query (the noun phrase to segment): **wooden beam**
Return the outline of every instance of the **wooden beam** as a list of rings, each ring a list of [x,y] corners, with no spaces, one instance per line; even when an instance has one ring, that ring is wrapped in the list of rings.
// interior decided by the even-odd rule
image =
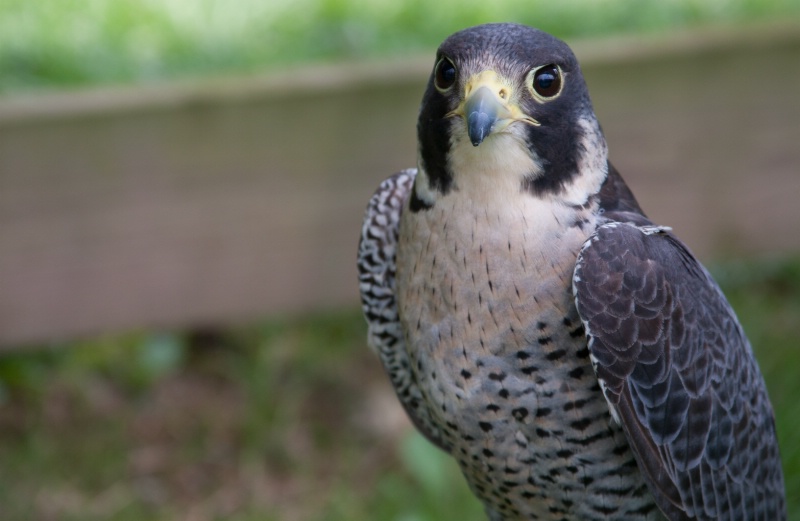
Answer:
[[[130,329],[171,328],[238,323],[269,316],[358,303],[354,253],[366,199],[384,176],[415,163],[415,119],[431,59],[375,67],[365,65],[291,71],[278,78],[126,89],[0,100],[0,346],[7,348]],[[647,212],[660,223],[671,225],[705,260],[726,255],[753,255],[800,250],[800,204],[795,200],[800,192],[800,99],[800,36],[694,48],[615,60],[599,55],[586,60],[583,68],[616,165],[632,186]],[[597,47],[584,45],[582,53],[597,52]]]

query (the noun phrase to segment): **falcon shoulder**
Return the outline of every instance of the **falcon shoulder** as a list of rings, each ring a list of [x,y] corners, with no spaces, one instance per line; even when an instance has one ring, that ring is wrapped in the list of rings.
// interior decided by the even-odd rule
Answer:
[[[605,219],[578,254],[573,280],[573,291],[577,309],[585,326],[591,358],[613,416],[621,424],[656,502],[669,519],[784,520],[783,485],[773,415],[766,389],[748,341],[734,313],[712,277],[668,228],[654,226],[643,215],[634,201],[606,206]]]
[[[383,181],[370,199],[364,217],[358,249],[357,261],[362,308],[368,324],[368,344],[378,355],[403,406],[414,425],[434,444],[449,452],[438,431],[431,421],[427,406],[411,370],[395,296],[395,263],[401,213],[412,189],[417,169],[408,169],[397,173]]]
[[[630,219],[644,218],[645,223],[646,217],[630,189],[614,166],[609,162],[607,163],[608,169],[608,174],[603,184],[599,193],[600,203],[600,208],[605,212],[613,212],[624,213]]]

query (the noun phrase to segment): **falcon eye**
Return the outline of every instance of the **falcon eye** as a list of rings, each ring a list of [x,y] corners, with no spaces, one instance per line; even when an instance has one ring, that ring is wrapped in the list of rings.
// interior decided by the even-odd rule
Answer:
[[[435,75],[434,82],[437,89],[441,91],[446,91],[455,83],[456,77],[456,69],[451,60],[445,57],[442,57],[435,66]]]
[[[539,68],[532,72],[532,88],[537,95],[544,99],[549,99],[554,97],[560,93],[562,86],[562,78],[560,69],[555,64],[551,64]]]

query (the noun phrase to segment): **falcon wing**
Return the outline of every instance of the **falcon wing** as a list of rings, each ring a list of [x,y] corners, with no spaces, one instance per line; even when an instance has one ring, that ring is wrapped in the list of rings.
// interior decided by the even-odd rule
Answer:
[[[442,440],[438,429],[430,420],[430,415],[411,370],[395,299],[395,257],[402,209],[411,191],[417,173],[416,169],[408,169],[395,174],[382,182],[369,201],[362,227],[357,259],[362,307],[368,326],[368,344],[378,355],[402,404],[413,423],[429,440],[444,450],[450,452]]]
[[[657,503],[670,520],[778,520],[785,519],[784,490],[772,410],[763,380],[746,337],[734,313],[713,279],[682,243],[665,228],[610,221],[598,227],[579,253],[573,279],[573,290],[577,307],[586,329],[593,364],[613,416],[620,422]],[[645,219],[639,215],[634,221],[640,223]]]
[[[603,184],[599,193],[600,199],[600,205],[603,211],[626,212],[624,213],[646,217],[630,189],[614,166],[610,161],[607,163],[608,169],[608,174]]]

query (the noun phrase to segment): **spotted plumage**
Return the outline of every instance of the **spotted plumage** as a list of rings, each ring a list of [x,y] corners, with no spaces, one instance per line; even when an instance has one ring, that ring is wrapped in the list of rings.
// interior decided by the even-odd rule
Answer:
[[[542,32],[519,25],[493,24],[458,32],[441,44],[420,111],[418,168],[401,172],[383,182],[369,203],[362,229],[358,260],[363,307],[369,326],[369,343],[378,353],[400,400],[417,428],[431,441],[453,456],[492,520],[594,520],[785,519],[783,485],[771,407],[753,354],[735,315],[710,276],[672,232],[649,221],[607,157],[606,146],[575,57],[564,43]]]

